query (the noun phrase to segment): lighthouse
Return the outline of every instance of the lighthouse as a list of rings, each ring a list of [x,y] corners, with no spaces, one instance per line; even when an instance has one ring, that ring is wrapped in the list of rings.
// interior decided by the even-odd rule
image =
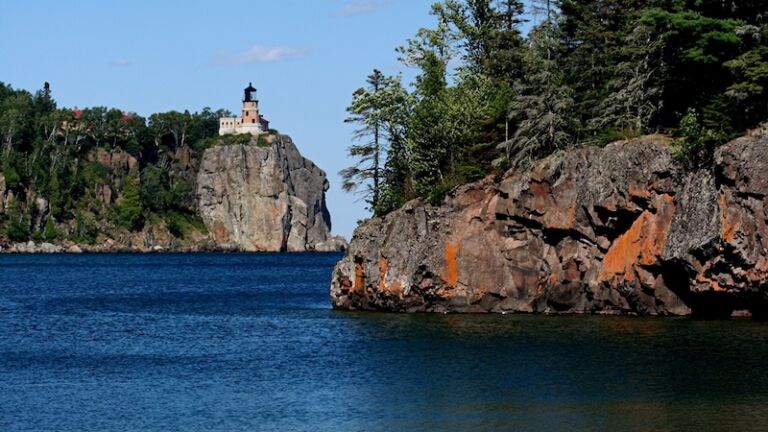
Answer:
[[[240,117],[224,117],[220,118],[220,122],[219,135],[236,134],[250,134],[256,136],[266,132],[269,128],[269,123],[259,112],[259,102],[256,95],[257,90],[249,81],[249,85],[244,89],[244,94],[242,102],[242,109]]]

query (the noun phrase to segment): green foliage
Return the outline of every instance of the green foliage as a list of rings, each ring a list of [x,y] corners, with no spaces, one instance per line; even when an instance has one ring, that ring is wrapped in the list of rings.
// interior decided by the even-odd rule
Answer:
[[[140,192],[141,202],[145,208],[156,212],[163,211],[166,207],[170,200],[169,181],[167,173],[157,166],[151,165],[144,168],[141,173],[141,179]]]
[[[136,185],[136,179],[131,176],[125,179],[121,198],[116,202],[115,209],[115,221],[118,226],[131,230],[139,228],[142,222],[143,210],[138,188]]]
[[[18,201],[13,201],[6,210],[6,214],[7,224],[5,230],[5,234],[11,241],[20,242],[27,241],[30,237],[30,224],[28,215],[24,213],[23,209]]]
[[[236,135],[231,135],[232,138],[231,141],[232,142],[236,144],[246,144],[250,143],[252,139],[252,135],[248,134],[238,134]]]
[[[359,125],[354,134],[355,140],[363,142],[348,147],[348,155],[356,159],[356,164],[340,171],[343,181],[342,188],[346,191],[355,191],[361,183],[364,187],[361,192],[372,211],[379,209],[381,189],[384,185],[386,175],[384,157],[387,142],[402,141],[402,122],[409,107],[409,99],[398,78],[385,76],[377,69],[365,79],[369,87],[357,89],[353,94],[352,102],[346,111],[351,115],[344,122]]]
[[[194,215],[175,211],[171,211],[166,216],[168,231],[177,238],[186,238],[191,233],[195,231],[202,233],[206,233],[207,231],[203,221],[198,217]]]
[[[416,35],[396,50],[403,64],[417,68],[409,108],[397,118],[398,133],[383,146],[373,141],[350,147],[350,154],[362,163],[343,171],[347,191],[362,185],[376,215],[390,212],[414,197],[437,202],[456,185],[519,166],[574,145],[601,144],[649,133],[679,131],[680,138],[675,141],[675,154],[691,168],[708,164],[717,145],[768,118],[768,26],[763,22],[768,10],[765,1],[724,2],[716,0],[531,0],[525,12],[521,1],[439,0],[431,6],[437,25],[417,30]],[[518,29],[523,17],[532,19],[531,29],[525,37]],[[365,93],[355,93],[353,103]]]
[[[271,147],[271,143],[266,136],[262,134],[257,137],[257,146],[265,148]]]
[[[427,197],[427,201],[431,204],[437,206],[441,204],[447,194],[453,187],[458,185],[453,183],[455,182],[443,181],[431,187],[426,197]]]
[[[107,184],[110,179],[110,172],[109,168],[97,162],[83,161],[80,166],[83,180],[90,184]]]
[[[574,101],[571,88],[565,84],[562,68],[558,61],[561,56],[562,48],[560,44],[562,37],[558,28],[549,22],[545,22],[540,26],[533,29],[529,37],[530,46],[526,60],[527,79],[521,87],[520,94],[513,99],[508,119],[516,122],[518,126],[512,137],[499,147],[506,150],[505,159],[517,166],[525,164],[568,146],[574,142],[575,127],[571,114],[574,108]]]
[[[14,189],[18,188],[21,181],[21,178],[18,167],[18,161],[15,157],[15,153],[13,153],[3,158],[2,171],[5,178],[6,187],[10,189]]]
[[[46,220],[44,230],[42,236],[43,240],[50,242],[55,241],[58,235],[55,224],[51,215]]]
[[[712,130],[702,126],[697,111],[691,107],[682,119],[679,126],[678,133],[679,138],[672,141],[673,151],[673,156],[679,160],[693,167],[700,167],[711,163],[715,147],[718,141],[718,135]]]
[[[74,110],[57,107],[51,87],[46,83],[41,90],[32,93],[0,83],[0,167],[6,186],[16,197],[13,214],[5,214],[0,226],[0,238],[44,240],[58,238],[67,230],[70,240],[91,243],[112,223],[130,229],[141,228],[144,210],[162,215],[170,211],[189,212],[195,210],[194,183],[200,152],[221,140],[218,136],[219,117],[231,115],[228,111],[205,108],[200,112],[170,112],[153,114],[149,119],[114,108],[97,107]],[[34,207],[34,201],[27,198],[33,192],[50,202],[50,213],[41,216]],[[224,139],[236,143],[251,142],[250,134]],[[44,226],[33,229],[31,220],[37,220],[45,216]],[[67,229],[57,233],[56,227],[75,227],[71,232]],[[121,189],[121,198],[113,202]]]
[[[82,212],[77,212],[75,219],[76,224],[75,227],[75,231],[70,239],[78,243],[94,244],[98,236],[99,229],[93,216]]]

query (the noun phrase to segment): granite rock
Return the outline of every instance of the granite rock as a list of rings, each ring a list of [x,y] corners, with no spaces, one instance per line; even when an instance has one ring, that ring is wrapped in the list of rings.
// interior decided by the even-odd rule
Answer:
[[[259,146],[255,139],[246,144],[218,145],[205,150],[197,178],[197,198],[199,213],[218,248],[245,251],[289,251],[294,252],[316,250],[318,245],[324,246],[330,238],[331,222],[325,199],[325,193],[329,186],[325,173],[309,160],[303,157],[287,135],[276,136],[270,146]]]

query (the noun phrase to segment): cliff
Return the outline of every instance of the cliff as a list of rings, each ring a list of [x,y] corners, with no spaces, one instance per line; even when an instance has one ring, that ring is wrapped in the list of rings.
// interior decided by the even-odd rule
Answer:
[[[373,218],[359,225],[346,255],[335,267],[330,295],[334,308],[390,311],[580,313],[656,315],[747,316],[766,317],[768,306],[768,131],[760,130],[717,149],[714,168],[691,172],[682,169],[671,156],[666,137],[654,136],[611,144],[603,148],[587,147],[554,155],[525,170],[507,173],[499,182],[490,179],[458,188],[438,208],[416,201],[382,218]]]
[[[219,248],[248,251],[306,251],[311,250],[326,251],[343,249],[345,245],[343,239],[330,237],[331,222],[325,199],[325,193],[329,186],[325,173],[313,163],[301,155],[289,137],[281,135],[273,137],[272,145],[260,146],[253,143],[218,146],[207,149],[203,155],[197,178],[197,199],[199,212],[214,241]]]
[[[4,173],[0,174],[0,251],[26,253],[81,252],[226,251],[337,251],[346,248],[346,240],[330,235],[331,222],[324,198],[328,185],[325,173],[301,155],[289,137],[281,135],[261,139],[233,136],[215,139],[204,151],[184,146],[176,149],[164,148],[151,160],[141,160],[121,149],[96,148],[67,165],[73,168],[67,172],[68,189],[78,191],[79,197],[50,196],[20,182],[10,188]],[[11,227],[18,232],[16,240],[11,237]],[[131,209],[135,209],[133,218],[125,221]],[[133,184],[133,196],[128,186]]]

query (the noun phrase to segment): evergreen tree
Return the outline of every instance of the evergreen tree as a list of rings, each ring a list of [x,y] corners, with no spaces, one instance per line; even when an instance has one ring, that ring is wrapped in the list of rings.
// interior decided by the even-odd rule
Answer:
[[[661,90],[659,86],[659,78],[663,71],[663,64],[660,58],[660,44],[646,26],[639,25],[626,37],[624,46],[619,52],[622,58],[614,70],[614,77],[608,83],[609,95],[602,102],[597,112],[598,116],[590,121],[590,129],[598,131],[608,129],[621,133],[624,138],[639,135],[648,131],[661,107]]]
[[[347,110],[350,115],[344,122],[360,125],[354,134],[354,139],[363,142],[349,147],[348,154],[357,160],[356,165],[343,169],[340,173],[343,180],[342,188],[348,192],[357,190],[360,185],[364,186],[362,193],[371,210],[375,211],[379,204],[379,198],[384,182],[384,160],[388,140],[392,138],[389,134],[396,133],[398,128],[395,124],[400,118],[398,111],[405,108],[406,96],[398,78],[387,77],[377,69],[366,78],[367,87],[357,89],[353,94],[353,100]]]
[[[505,151],[504,157],[496,163],[507,161],[513,165],[522,165],[573,143],[575,127],[573,117],[574,102],[571,89],[565,84],[565,80],[559,60],[562,52],[560,44],[561,35],[553,16],[550,21],[546,21],[532,30],[529,36],[529,51],[526,58],[527,79],[517,96],[513,100],[509,114],[510,119],[517,122],[518,126],[512,137],[499,146]]]
[[[5,233],[8,238],[13,241],[20,242],[27,241],[30,236],[30,221],[28,216],[25,212],[18,200],[15,200],[9,204],[6,210],[6,214],[7,224],[5,229]]]
[[[734,112],[741,114],[734,119],[736,130],[746,128],[768,119],[768,106],[765,102],[768,98],[768,44],[768,24],[760,28],[755,26],[748,25],[737,28],[737,33],[744,38],[750,49],[741,55],[725,63],[725,67],[729,69],[735,78],[734,82],[728,87],[725,93],[733,107]]]
[[[53,222],[53,218],[50,214],[46,220],[44,228],[43,235],[43,239],[48,242],[51,242],[57,239],[57,234],[54,221]]]
[[[664,73],[660,80],[660,85],[663,107],[659,115],[660,127],[670,129],[675,128],[689,107],[698,107],[701,114],[701,121],[709,128],[725,135],[731,134],[733,129],[727,107],[723,103],[726,98],[725,94],[734,75],[723,65],[744,51],[743,37],[736,32],[743,23],[730,18],[719,18],[707,17],[694,10],[687,10],[676,12],[658,9],[650,9],[643,14],[642,23],[659,36],[662,46],[662,62],[664,66]]]
[[[448,149],[448,129],[446,110],[446,63],[434,52],[426,51],[420,61],[422,72],[416,82],[416,94],[419,99],[415,106],[409,123],[408,138],[412,151],[411,159],[415,190],[418,195],[423,196],[429,194],[432,189],[443,177],[444,163],[447,159]]]
[[[142,215],[143,211],[138,188],[136,184],[137,180],[136,176],[133,172],[130,176],[125,179],[121,198],[116,203],[116,221],[119,226],[131,230],[139,227],[142,221]]]
[[[608,82],[614,78],[616,65],[621,59],[620,52],[624,44],[624,39],[636,22],[639,14],[646,6],[647,1],[639,0],[562,0],[554,4],[561,14],[560,26],[567,49],[563,54],[561,59],[563,68],[567,71],[566,81],[574,91],[575,113],[582,124],[588,124],[589,120],[601,116],[599,110],[603,101],[610,92]]]
[[[468,73],[489,75],[499,82],[511,84],[512,80],[519,77],[521,72],[521,62],[520,51],[523,40],[519,31],[519,26],[523,21],[522,17],[524,8],[522,1],[516,0],[446,0],[433,4],[432,10],[441,23],[452,29],[454,39],[462,49]]]

